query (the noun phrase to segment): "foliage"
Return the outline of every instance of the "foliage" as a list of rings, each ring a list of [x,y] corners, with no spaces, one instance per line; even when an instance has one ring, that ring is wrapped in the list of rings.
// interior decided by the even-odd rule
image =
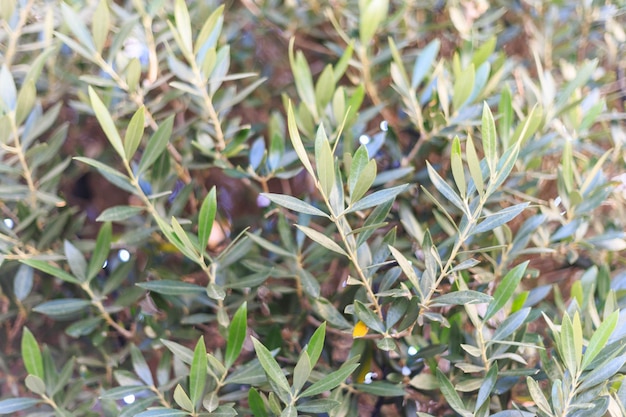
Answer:
[[[62,2],[0,1],[0,210],[0,349],[0,415],[75,416],[393,415],[530,416],[621,416],[626,414],[625,282],[626,216],[624,101],[624,6],[589,1],[572,6],[558,2],[410,2],[379,0],[320,2],[219,2],[82,0]]]

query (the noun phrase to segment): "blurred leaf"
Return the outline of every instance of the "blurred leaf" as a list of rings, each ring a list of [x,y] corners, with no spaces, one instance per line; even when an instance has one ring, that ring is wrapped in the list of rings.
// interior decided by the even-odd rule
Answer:
[[[299,391],[300,391],[306,382],[310,374],[312,369],[312,365],[309,359],[308,353],[306,351],[302,351],[300,356],[293,370],[293,374],[292,389],[296,396]]]
[[[54,317],[59,316],[66,316],[80,311],[91,305],[91,301],[73,298],[65,298],[41,303],[32,310],[36,312]]]
[[[451,166],[454,180],[456,184],[462,199],[465,199],[467,185],[465,180],[465,176],[462,158],[462,154],[460,142],[458,136],[455,136],[452,143],[451,156]]]
[[[32,398],[20,397],[22,398],[13,398],[2,400],[0,400],[0,414],[9,414],[24,410],[34,406],[41,403],[41,400]]]
[[[496,329],[491,338],[489,342],[506,340],[505,339],[509,336],[515,332],[525,321],[531,311],[531,307],[526,307],[512,314],[503,321]]]
[[[148,141],[135,175],[138,177],[149,168],[150,168],[161,154],[166,148],[172,133],[174,118],[173,114],[160,124],[158,128]]]
[[[160,280],[158,281],[154,281],[139,283],[136,285],[147,290],[166,295],[184,295],[204,293],[206,291],[205,287],[194,284],[181,281],[165,280]]]
[[[327,198],[330,196],[332,188],[335,182],[335,167],[333,153],[330,146],[323,124],[320,124],[317,131],[315,142],[315,153],[316,171],[319,179],[319,183],[322,192]]]
[[[424,299],[424,294],[422,294],[420,283],[416,273],[413,267],[411,262],[399,251],[393,246],[389,245],[388,247],[392,255],[397,262],[400,267],[413,287],[417,290],[420,295],[420,299]]]
[[[96,221],[101,222],[117,222],[121,221],[126,220],[137,215],[143,211],[145,207],[135,206],[115,206],[104,210],[96,219]]]
[[[132,360],[133,368],[137,376],[145,383],[149,386],[153,386],[154,382],[150,368],[148,365],[141,352],[133,343],[130,347],[130,351]]]
[[[67,282],[75,284],[80,284],[80,281],[70,274],[63,270],[59,268],[53,266],[44,261],[33,259],[24,259],[19,261],[27,265]]]
[[[33,285],[33,280],[34,272],[33,268],[23,263],[18,269],[15,275],[14,279],[13,292],[17,300],[21,302],[29,295],[32,289]]]
[[[32,392],[39,395],[46,395],[46,387],[44,381],[40,378],[34,375],[30,374],[26,376],[26,377],[24,382],[27,388]]]
[[[306,226],[298,225],[294,225],[312,240],[319,244],[327,249],[348,257],[347,253],[333,240],[324,234]]]
[[[529,262],[529,260],[516,266],[508,272],[497,287],[492,300],[488,307],[483,318],[484,322],[494,316],[511,298],[518,286],[525,272]]]
[[[315,97],[318,108],[319,113],[323,113],[325,108],[330,101],[336,88],[335,83],[334,74],[333,70],[332,65],[328,64],[321,73],[315,86]]]
[[[369,384],[359,383],[353,384],[356,389],[360,391],[378,396],[385,397],[396,397],[405,396],[406,392],[402,385],[395,384],[384,381],[374,381]]]
[[[610,379],[617,374],[626,363],[626,355],[619,356],[621,357],[614,358],[598,367],[581,378],[581,382],[577,390],[581,392],[591,388],[599,384],[608,383]]]
[[[36,90],[35,83],[33,80],[29,80],[23,84],[21,88],[17,97],[17,101],[15,111],[15,122],[18,126],[27,118],[34,106],[36,101],[36,96],[37,92]]]
[[[299,96],[315,120],[317,120],[318,116],[316,103],[316,99],[311,72],[307,61],[302,51],[297,51],[294,56],[294,44],[295,38],[291,38],[289,46],[289,55],[291,70],[292,71],[297,91]]]
[[[102,270],[104,263],[108,257],[110,250],[112,235],[112,227],[110,222],[106,222],[101,227],[96,240],[96,244],[90,259],[87,272],[87,280],[90,281]]]
[[[578,370],[578,365],[579,361],[577,357],[575,345],[576,344],[572,322],[569,315],[565,314],[561,326],[561,337],[559,347],[560,347],[559,352],[566,367],[572,375],[576,375]]]
[[[100,0],[94,13],[94,17],[92,23],[92,31],[95,49],[99,53],[101,53],[106,41],[109,32],[110,18],[110,14],[107,0]]]
[[[24,362],[24,366],[29,374],[36,376],[42,379],[44,378],[44,371],[42,355],[37,342],[30,330],[24,326],[21,343],[21,349],[22,361]]]
[[[360,15],[359,20],[359,35],[361,44],[363,47],[367,47],[381,24],[387,17],[389,6],[389,0],[363,0],[359,2],[359,11]]]
[[[224,363],[226,368],[230,368],[240,354],[247,332],[247,303],[243,302],[234,315],[228,330],[228,336],[225,354]]]
[[[483,104],[482,123],[482,130],[481,128],[483,149],[487,163],[489,167],[489,171],[492,178],[495,176],[496,164],[498,159],[497,152],[497,139],[494,119],[490,109],[486,102]]]
[[[173,397],[175,401],[178,406],[191,413],[194,409],[194,405],[192,404],[191,400],[185,391],[179,383],[175,388]]]
[[[316,278],[313,274],[307,270],[303,268],[297,268],[297,278],[299,279],[303,289],[305,293],[314,298],[318,298],[320,295],[320,285]]]
[[[109,141],[118,154],[123,160],[127,160],[122,140],[118,132],[114,122],[107,108],[90,85],[88,89],[91,105],[98,121]]]
[[[513,112],[511,92],[507,83],[502,90],[498,107],[499,111],[498,132],[504,149],[509,148],[509,139],[511,135],[511,130],[513,122]]]
[[[414,64],[411,82],[411,88],[413,89],[417,88],[431,70],[433,64],[439,52],[441,42],[439,39],[435,38],[420,52]]]
[[[474,413],[477,413],[482,406],[489,400],[490,396],[496,385],[498,373],[498,368],[497,363],[495,361],[485,376],[485,378],[482,383],[478,392],[478,393],[474,410]]]
[[[337,406],[341,404],[340,402],[335,400],[329,399],[316,399],[318,400],[313,400],[297,405],[297,410],[301,412],[314,413],[327,413],[333,409]]]
[[[81,282],[85,282],[87,279],[87,263],[82,253],[73,245],[69,241],[65,240],[64,243],[64,252],[73,275],[77,277]]]
[[[346,379],[360,365],[358,364],[359,356],[351,358],[347,361],[337,370],[325,376],[321,379],[314,383],[303,392],[300,394],[300,398],[311,397],[333,389],[343,383]]]
[[[306,151],[303,144],[299,133],[294,114],[293,109],[290,101],[288,107],[288,127],[289,133],[293,147],[300,160],[305,168],[314,179],[316,178],[315,174]]]
[[[176,0],[174,4],[174,14],[176,26],[181,42],[181,48],[185,55],[191,54],[193,50],[192,41],[191,24],[189,12],[185,0]]]
[[[145,115],[145,107],[141,106],[134,114],[129,123],[124,138],[124,150],[127,160],[131,160],[133,157],[141,142],[144,133]],[[104,0],[100,1],[104,3]]]
[[[89,31],[83,21],[84,21],[73,9],[73,8],[64,2],[61,2],[61,10],[63,17],[63,21],[67,24],[69,28],[79,41],[83,47],[85,47],[91,54],[96,52],[96,47]]]
[[[193,409],[195,410],[195,405],[199,403],[203,396],[207,378],[207,354],[203,336],[200,337],[195,347],[194,352],[193,360],[190,368],[189,383],[190,398],[193,405]]]
[[[294,211],[315,216],[319,216],[329,218],[328,214],[306,202],[296,198],[289,195],[269,193],[262,193],[259,194],[267,198],[274,203]]]
[[[453,88],[453,106],[456,112],[466,103],[471,94],[474,87],[475,79],[475,69],[474,64],[470,64],[463,72],[461,72],[455,80]]]
[[[355,153],[350,166],[350,170],[348,178],[348,187],[350,195],[350,200],[352,204],[360,200],[363,195],[369,190],[376,176],[377,167],[375,161],[369,159],[367,148],[362,144]]]

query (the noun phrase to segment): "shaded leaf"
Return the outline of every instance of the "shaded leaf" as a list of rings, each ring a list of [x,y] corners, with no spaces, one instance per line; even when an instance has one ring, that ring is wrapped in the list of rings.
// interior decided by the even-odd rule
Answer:
[[[483,320],[487,320],[495,315],[506,303],[510,299],[517,288],[524,274],[529,261],[527,261],[516,266],[508,272],[497,287],[492,300],[488,307]]]

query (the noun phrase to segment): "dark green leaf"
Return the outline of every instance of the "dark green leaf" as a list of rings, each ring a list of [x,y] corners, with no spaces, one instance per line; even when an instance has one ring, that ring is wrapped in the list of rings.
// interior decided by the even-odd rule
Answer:
[[[180,410],[165,408],[161,407],[157,407],[151,409],[147,411],[144,411],[140,413],[135,415],[135,417],[179,417],[188,416],[189,414],[188,412]]]
[[[267,407],[260,394],[255,388],[251,388],[248,393],[248,405],[254,417],[268,417],[267,411]]]
[[[473,417],[473,413],[469,412],[466,408],[451,382],[438,368],[436,371],[437,379],[439,383],[439,387],[441,391],[451,408],[464,417]]]
[[[480,408],[488,401],[493,390],[497,382],[498,370],[497,362],[494,362],[489,370],[486,375],[479,389],[474,410],[474,413],[477,413]]]
[[[289,384],[280,367],[268,349],[254,337],[252,339],[257,356],[269,379],[273,381],[277,386],[287,392],[290,392]]]

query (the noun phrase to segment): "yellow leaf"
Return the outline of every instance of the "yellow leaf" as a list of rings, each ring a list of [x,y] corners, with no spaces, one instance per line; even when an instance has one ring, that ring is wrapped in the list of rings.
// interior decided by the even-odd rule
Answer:
[[[365,336],[368,332],[368,327],[362,321],[358,321],[355,326],[353,330],[353,338],[359,338]]]

